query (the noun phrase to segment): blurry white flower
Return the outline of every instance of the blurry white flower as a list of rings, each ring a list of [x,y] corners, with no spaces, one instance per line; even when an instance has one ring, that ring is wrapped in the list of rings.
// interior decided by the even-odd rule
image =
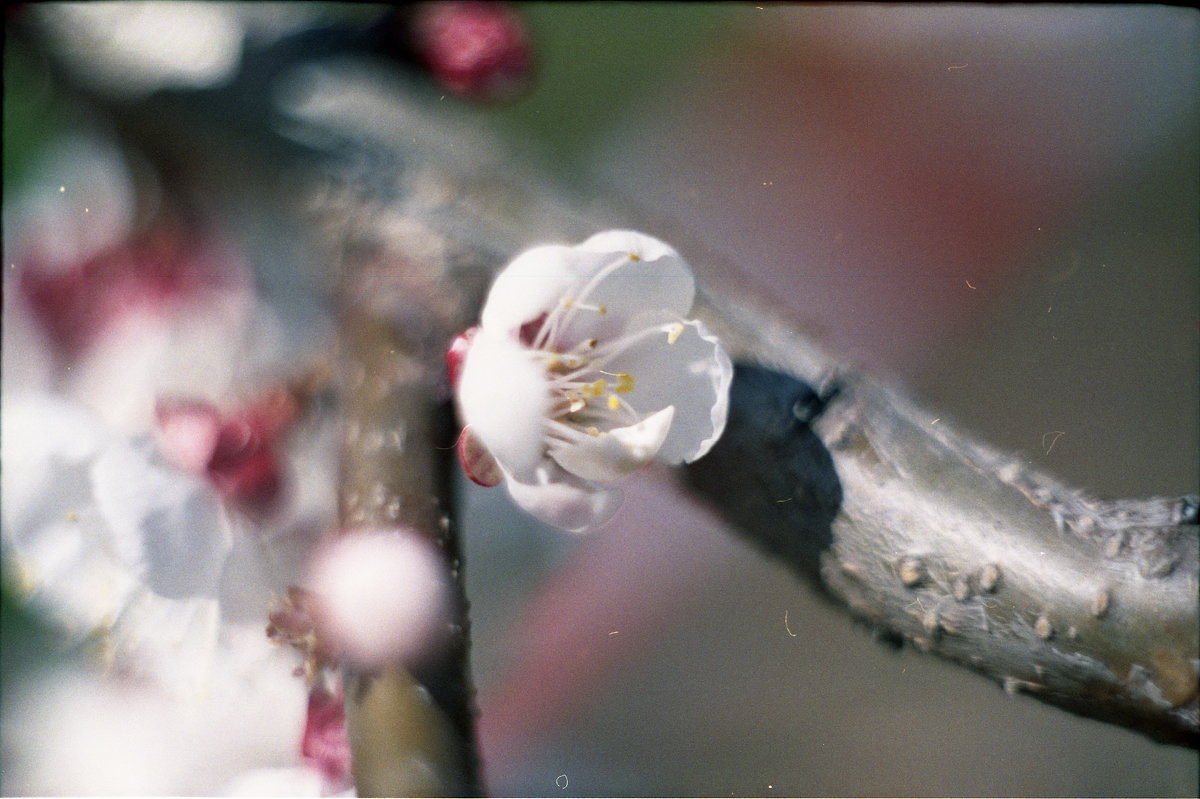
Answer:
[[[22,599],[51,621],[84,662],[4,691],[5,794],[125,793],[210,795],[225,790],[266,790],[273,776],[284,794],[334,788],[323,768],[304,766],[305,683],[295,672],[299,655],[266,639],[269,607],[302,576],[317,540],[335,519],[336,426],[312,415],[283,439],[298,411],[276,375],[292,369],[313,339],[294,345],[271,308],[254,295],[245,264],[216,228],[165,195],[142,197],[154,211],[136,224],[131,175],[118,150],[77,146],[54,160],[35,179],[35,198],[6,207],[5,313],[0,488],[4,576]],[[256,399],[236,404],[252,385],[261,390]],[[239,785],[238,773],[256,770],[254,780]]]
[[[524,252],[499,274],[487,298],[480,327],[470,340],[461,364],[450,363],[465,431],[459,449],[468,475],[482,484],[494,484],[502,475],[515,502],[548,524],[577,532],[607,521],[622,501],[620,490],[612,485],[654,459],[667,464],[689,463],[706,453],[725,428],[732,368],[724,348],[700,321],[686,319],[695,295],[694,279],[686,263],[674,249],[653,237],[630,231],[607,231],[576,246],[546,245]]]
[[[243,27],[236,13],[222,4],[195,2],[144,2],[110,3],[60,2],[38,10],[63,58],[93,84],[124,94],[148,93],[165,86],[210,86],[228,77],[236,67],[242,52]]]
[[[250,774],[266,769],[291,778],[273,788],[261,779],[254,781],[256,795],[321,795],[326,783],[320,771],[297,758],[297,746],[305,721],[304,683],[291,675],[292,652],[271,646],[257,629],[245,629],[218,649],[205,690],[184,699],[145,681],[100,674],[95,669],[57,667],[6,687],[2,723],[6,754],[1,786],[5,795],[177,795],[208,796],[231,792]]]
[[[435,646],[446,627],[449,608],[449,589],[444,579],[445,568],[432,545],[414,533],[401,529],[355,531],[336,537],[315,554],[310,583],[317,608],[317,627],[321,637],[349,660],[359,665],[376,666],[397,662],[413,663]]]
[[[89,637],[100,645],[104,661],[140,675],[158,672],[160,663],[179,661],[179,666],[154,674],[167,688],[185,693],[197,690],[206,676],[216,636],[220,574],[232,547],[218,503],[203,484],[153,460],[152,446],[109,433],[87,410],[48,395],[6,395],[3,417],[3,513],[5,554],[28,598],[62,624],[78,641]]]

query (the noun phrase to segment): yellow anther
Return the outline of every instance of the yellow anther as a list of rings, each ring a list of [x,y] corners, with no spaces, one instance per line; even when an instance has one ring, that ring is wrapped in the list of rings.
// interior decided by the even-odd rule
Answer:
[[[642,260],[640,256],[635,253],[629,253],[629,260],[635,262],[639,262]]]
[[[614,390],[618,393],[628,393],[633,391],[635,383],[634,377],[631,374],[622,372],[616,375],[617,378]]]
[[[552,371],[559,369],[563,364],[562,359],[556,355],[551,355],[546,362],[546,366],[547,370]]]
[[[680,323],[675,323],[668,328],[668,344],[675,344],[684,331],[684,325]]]
[[[561,306],[564,308],[569,308],[573,305],[574,301],[572,297],[566,296],[561,299]]]
[[[568,402],[568,413],[575,413],[586,407],[586,401],[580,393],[572,391],[566,394]]]
[[[602,304],[598,306],[597,310],[600,315],[607,315],[607,306]]]
[[[610,394],[607,399],[607,405],[610,410],[617,411],[621,406],[621,400],[614,394]]]
[[[584,386],[582,390],[584,397],[591,398],[597,398],[604,395],[607,391],[607,381],[603,377],[593,382]]]
[[[592,437],[600,437],[600,431],[595,427],[593,426],[586,429],[587,434]]]

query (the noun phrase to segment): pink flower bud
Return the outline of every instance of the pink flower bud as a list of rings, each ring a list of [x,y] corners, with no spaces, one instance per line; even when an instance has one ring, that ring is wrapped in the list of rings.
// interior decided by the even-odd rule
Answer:
[[[477,326],[465,330],[457,335],[452,342],[446,353],[446,364],[448,380],[452,389],[457,389],[463,362],[472,341],[479,329]]]
[[[282,490],[282,469],[275,446],[298,412],[298,404],[286,389],[275,389],[267,392],[257,400],[228,414],[222,414],[210,403],[195,399],[161,398],[156,405],[157,437],[160,449],[168,460],[186,471],[206,477],[220,494],[245,511],[256,514],[269,512]]]
[[[460,463],[467,477],[475,483],[485,487],[493,487],[503,481],[504,475],[497,461],[478,438],[468,426],[461,431],[456,447]]]
[[[317,683],[309,693],[305,726],[301,743],[301,755],[322,774],[328,784],[339,792],[350,784],[351,753],[346,725],[343,693],[340,684],[335,692]]]
[[[473,100],[496,101],[511,99],[527,86],[532,67],[532,61],[527,34],[519,17],[505,3],[462,0],[432,2],[419,6],[413,24],[417,53],[435,78],[446,90],[458,96]]]
[[[310,587],[316,597],[318,632],[350,662],[370,667],[394,663],[417,663],[441,642],[447,628],[450,598],[443,562],[431,544],[414,532],[402,529],[354,531],[328,542],[316,555],[310,573]]]

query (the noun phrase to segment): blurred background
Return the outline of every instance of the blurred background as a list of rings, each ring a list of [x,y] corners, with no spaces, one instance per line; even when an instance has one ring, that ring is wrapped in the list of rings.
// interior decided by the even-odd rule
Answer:
[[[614,196],[690,232],[696,246],[737,270],[712,276],[717,289],[761,298],[834,353],[915,395],[930,411],[1098,496],[1176,495],[1200,489],[1200,91],[1200,18],[1190,9],[1162,7],[530,3],[516,6],[529,27],[538,65],[533,90],[506,107],[469,107],[464,117],[577,200]],[[465,486],[465,544],[485,779],[498,795],[1196,795],[1197,753],[1063,713],[916,652],[890,650],[675,489],[666,474],[630,485],[626,505],[610,525],[581,539],[541,527],[511,507],[504,493]],[[38,71],[5,52],[5,197],[16,196],[40,148],[87,114],[49,93]],[[255,24],[307,24],[293,5],[253,4]],[[374,12],[302,5],[313,18]],[[7,642],[25,629],[6,614]]]

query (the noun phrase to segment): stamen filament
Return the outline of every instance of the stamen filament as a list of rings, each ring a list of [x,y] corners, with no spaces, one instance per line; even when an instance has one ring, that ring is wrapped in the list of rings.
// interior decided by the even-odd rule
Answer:
[[[579,294],[577,300],[568,305],[562,319],[561,325],[565,327],[573,320],[575,312],[579,307],[583,307],[587,310],[593,310],[603,315],[607,313],[607,309],[605,305],[595,306],[582,306],[597,285],[619,267],[630,260],[640,260],[640,258],[634,259],[631,253],[621,256],[613,262],[605,266],[594,274]],[[555,333],[558,326],[556,322]]]

